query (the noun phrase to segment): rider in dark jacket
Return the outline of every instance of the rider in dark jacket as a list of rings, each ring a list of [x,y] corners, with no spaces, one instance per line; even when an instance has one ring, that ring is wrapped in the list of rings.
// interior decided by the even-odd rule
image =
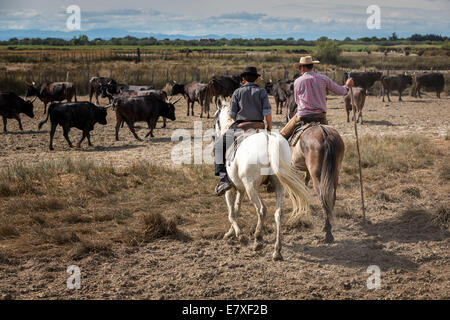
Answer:
[[[272,126],[272,119],[271,108],[266,90],[256,85],[260,75],[255,67],[246,67],[241,75],[244,84],[232,94],[230,105],[231,109],[228,115],[236,121],[225,134],[216,141],[214,149],[215,160],[215,175],[221,177],[215,191],[216,195],[220,196],[224,194],[227,190],[231,189],[232,185],[227,175],[225,163],[225,153],[228,147],[231,146],[234,140],[234,133],[239,123],[246,122],[260,122],[264,123],[264,119],[266,119],[267,125],[267,130],[271,130]]]

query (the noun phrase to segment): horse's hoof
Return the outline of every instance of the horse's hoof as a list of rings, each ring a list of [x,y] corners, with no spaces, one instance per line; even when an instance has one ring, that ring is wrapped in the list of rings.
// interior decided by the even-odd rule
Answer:
[[[248,238],[244,235],[240,235],[238,238],[240,243],[244,245],[247,245],[248,243]]]
[[[326,234],[325,241],[324,239],[325,243],[330,244],[334,242],[334,238],[332,234],[330,233],[328,234]]]
[[[263,243],[261,242],[255,242],[254,246],[254,250],[257,251],[261,250],[263,247]]]
[[[283,261],[283,258],[280,252],[277,251],[273,253],[273,261]]]
[[[223,240],[227,240],[233,238],[234,234],[234,232],[228,232],[223,236]]]

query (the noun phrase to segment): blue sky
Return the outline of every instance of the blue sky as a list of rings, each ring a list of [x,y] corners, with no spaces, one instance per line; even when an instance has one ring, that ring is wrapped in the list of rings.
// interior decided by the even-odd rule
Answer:
[[[197,0],[193,1],[177,0],[112,0],[104,1],[98,0],[60,1],[50,0],[44,1],[2,0],[0,4],[0,31],[11,30],[35,30],[66,31],[66,21],[69,16],[65,11],[69,5],[76,4],[81,8],[81,31],[105,29],[118,29],[132,33],[155,33],[171,35],[176,34],[191,36],[199,36],[210,34],[221,36],[231,34],[249,38],[258,37],[267,38],[288,37],[312,39],[322,36],[339,39],[349,36],[353,38],[364,36],[387,36],[395,32],[401,36],[408,36],[414,33],[435,33],[449,36],[450,26],[450,0],[402,0],[396,1],[376,0],[351,2],[338,0],[334,1],[250,0]],[[369,16],[365,11],[369,5],[378,5],[381,10],[381,30],[369,30],[365,24]]]

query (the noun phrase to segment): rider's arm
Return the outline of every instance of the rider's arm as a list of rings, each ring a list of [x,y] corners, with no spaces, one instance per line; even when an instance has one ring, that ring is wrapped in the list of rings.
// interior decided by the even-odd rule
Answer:
[[[267,130],[271,130],[272,128],[272,114],[269,114],[266,116],[265,117],[267,124]]]
[[[262,101],[262,106],[263,116],[265,117],[267,124],[267,129],[270,130],[272,129],[272,112],[267,93],[264,89],[262,91],[261,89],[262,95],[261,97]]]
[[[338,95],[346,95],[349,91],[349,87],[350,82],[348,81],[347,81],[346,85],[342,86],[339,85],[329,78],[327,77],[327,89]],[[348,79],[350,80],[352,78]]]
[[[237,91],[235,91],[232,96],[230,102],[230,108],[229,115],[232,119],[236,119],[237,115],[237,114],[239,111],[239,101]]]

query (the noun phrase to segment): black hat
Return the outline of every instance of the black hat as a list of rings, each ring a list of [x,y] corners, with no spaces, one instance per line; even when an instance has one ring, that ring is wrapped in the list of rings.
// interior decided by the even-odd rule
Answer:
[[[240,76],[243,77],[250,74],[252,75],[256,75],[256,76],[260,77],[261,75],[257,73],[257,71],[256,67],[246,67],[243,72]]]

